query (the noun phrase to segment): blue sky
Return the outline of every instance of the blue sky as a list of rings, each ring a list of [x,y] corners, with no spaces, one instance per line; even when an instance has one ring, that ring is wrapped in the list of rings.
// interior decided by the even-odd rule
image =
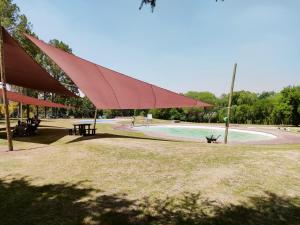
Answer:
[[[70,45],[76,55],[134,77],[177,92],[185,92],[189,90],[214,92],[218,95],[228,92],[234,63],[238,63],[236,90],[247,90],[259,92],[265,90],[279,90],[286,85],[300,85],[300,12],[300,0],[227,0],[217,3],[213,0],[159,0],[153,14],[148,6],[138,11],[140,0],[74,0],[70,1],[52,0],[14,0],[33,25],[34,32],[45,41],[56,38]]]

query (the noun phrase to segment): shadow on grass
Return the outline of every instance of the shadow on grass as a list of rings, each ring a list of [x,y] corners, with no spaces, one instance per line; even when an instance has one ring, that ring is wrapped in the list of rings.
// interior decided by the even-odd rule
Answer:
[[[10,225],[21,224],[47,224],[51,225],[62,224],[62,225],[85,224],[120,225],[135,225],[139,224],[144,225],[200,225],[204,224],[217,225],[236,225],[240,224],[247,225],[253,224],[268,225],[295,225],[300,223],[300,215],[299,198],[292,198],[280,196],[272,193],[267,193],[263,196],[249,198],[247,202],[242,202],[238,205],[224,205],[205,199],[199,194],[186,193],[177,198],[167,198],[162,200],[154,199],[129,200],[125,194],[121,195],[101,195],[101,191],[87,188],[80,187],[80,184],[51,184],[40,186],[32,185],[29,179],[25,178],[10,180],[6,178],[0,180],[0,224]],[[99,195],[93,199],[89,198],[95,191]]]
[[[126,135],[122,135],[107,133],[102,133],[92,136],[81,136],[75,139],[68,142],[69,143],[73,143],[88,140],[98,139],[113,138],[124,138],[129,139],[146,140],[162,141],[173,142],[182,142],[180,141],[174,140],[162,139],[158,138],[144,137],[130,136]]]
[[[36,135],[27,137],[14,137],[13,140],[23,142],[33,143],[40,144],[46,144],[48,145],[53,143],[68,135],[68,132],[66,128],[57,127],[53,126],[47,126],[43,125],[39,127],[39,128]],[[107,133],[102,133],[92,136],[79,136],[75,139],[68,142],[66,144],[74,143],[87,140],[113,138],[135,139],[146,140],[164,141],[173,142],[181,142],[181,141],[162,139],[158,138],[144,137],[130,136],[126,135],[122,135]],[[6,134],[5,129],[1,131],[0,132],[0,139],[6,139]],[[25,149],[21,149],[19,150],[23,150]]]
[[[36,135],[27,137],[15,137],[12,139],[17,141],[24,142],[35,143],[42,144],[50,144],[55,142],[67,135],[68,135],[68,133],[66,129],[62,129],[58,127],[45,127],[41,126],[38,130]],[[0,138],[2,139],[6,139],[6,132],[4,131],[5,132],[0,132]]]

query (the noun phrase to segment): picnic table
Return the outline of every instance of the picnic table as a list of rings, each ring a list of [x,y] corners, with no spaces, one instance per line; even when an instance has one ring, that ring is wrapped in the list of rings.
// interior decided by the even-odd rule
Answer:
[[[90,135],[95,135],[95,130],[97,129],[91,128],[92,123],[91,125],[91,123],[75,123],[73,124],[74,128],[72,131],[74,131],[74,134],[77,135],[77,134],[85,136]]]

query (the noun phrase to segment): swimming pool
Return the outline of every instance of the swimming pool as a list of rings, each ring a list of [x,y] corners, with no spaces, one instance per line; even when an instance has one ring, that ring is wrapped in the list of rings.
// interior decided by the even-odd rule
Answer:
[[[148,126],[134,127],[133,130],[141,131],[146,133],[159,134],[176,137],[183,138],[202,140],[206,140],[205,136],[212,136],[210,135],[218,136],[220,135],[219,141],[223,141],[224,137],[225,128],[218,127],[198,126],[171,125],[158,125],[156,126]],[[262,132],[245,130],[233,129],[229,129],[228,138],[229,142],[242,142],[261,141],[270,140],[276,138],[276,136],[272,134]]]

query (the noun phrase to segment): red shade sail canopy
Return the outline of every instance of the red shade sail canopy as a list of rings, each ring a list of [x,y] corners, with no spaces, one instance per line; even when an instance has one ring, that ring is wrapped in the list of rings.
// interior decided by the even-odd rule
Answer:
[[[160,108],[194,107],[208,107],[212,105],[199,101],[198,101],[153,85],[133,78],[112,70],[80,58],[49,45],[31,36],[27,35],[25,36],[35,44],[47,55],[68,75],[79,88],[91,101],[98,109],[137,109]]]
[[[38,64],[33,60],[17,42],[10,35],[2,26],[1,28],[3,33],[4,49],[4,61],[5,65],[6,79],[7,83],[23,87],[44,91],[58,93],[62,95],[69,96],[73,96],[75,95],[68,90],[56,80]]]
[[[69,108],[69,107],[62,104],[56,103],[51,102],[46,100],[42,100],[35,98],[23,95],[19,93],[8,91],[7,92],[7,96],[8,100],[15,102],[19,102],[23,104],[33,105],[40,106],[50,107],[59,108]],[[0,96],[2,100],[2,89],[0,89]]]

